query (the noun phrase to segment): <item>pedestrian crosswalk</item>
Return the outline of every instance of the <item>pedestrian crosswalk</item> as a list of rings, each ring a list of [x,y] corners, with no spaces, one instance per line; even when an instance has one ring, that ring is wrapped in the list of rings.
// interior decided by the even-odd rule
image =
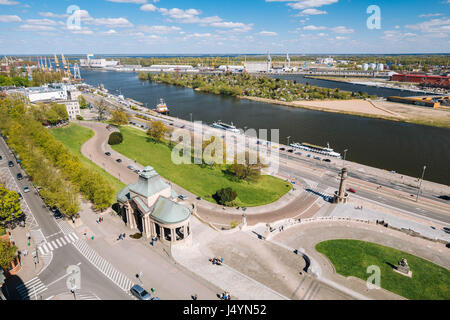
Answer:
[[[47,290],[48,289],[37,276],[27,282],[20,285],[16,287],[16,289],[22,300],[36,300],[40,299],[40,294]]]
[[[76,293],[76,299],[79,300],[89,301],[96,300],[102,300],[99,297],[94,294],[90,293]]]
[[[77,235],[73,232],[72,232],[54,240],[46,242],[41,243],[38,247],[41,254],[44,255],[55,250],[71,243],[73,243],[79,239]]]
[[[106,260],[89,247],[86,242],[80,239],[73,243],[73,244],[78,251],[93,265],[109,279],[112,281],[123,290],[128,293],[133,285],[133,282],[131,281],[123,274],[114,267]]]

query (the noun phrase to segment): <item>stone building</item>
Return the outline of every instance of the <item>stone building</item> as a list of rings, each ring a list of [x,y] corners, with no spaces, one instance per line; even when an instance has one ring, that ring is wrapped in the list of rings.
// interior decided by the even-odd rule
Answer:
[[[117,194],[117,199],[120,206],[120,211],[126,220],[127,225],[132,229],[139,229],[146,238],[157,238],[162,242],[169,245],[184,243],[190,243],[191,239],[191,210],[178,202],[178,195],[173,191],[171,187],[164,182],[156,171],[151,167],[146,167],[139,175],[137,183],[129,185]]]

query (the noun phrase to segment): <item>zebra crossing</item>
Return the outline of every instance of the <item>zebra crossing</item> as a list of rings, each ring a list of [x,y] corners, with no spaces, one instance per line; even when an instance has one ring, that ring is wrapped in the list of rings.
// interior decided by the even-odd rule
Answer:
[[[77,292],[76,295],[76,300],[91,301],[101,300],[98,296],[92,293],[81,293]]]
[[[38,248],[41,254],[44,255],[57,249],[67,245],[73,243],[79,239],[77,235],[73,232],[69,234],[68,234],[51,241],[41,243]]]
[[[37,276],[34,278],[16,287],[16,289],[22,300],[30,300],[32,299],[37,300],[39,295],[48,289]]]
[[[86,242],[80,239],[73,243],[73,244],[78,251],[94,266],[101,272],[109,279],[123,290],[128,293],[133,285],[133,282],[130,280],[123,274],[114,267],[105,259],[98,254],[91,248],[87,244]]]

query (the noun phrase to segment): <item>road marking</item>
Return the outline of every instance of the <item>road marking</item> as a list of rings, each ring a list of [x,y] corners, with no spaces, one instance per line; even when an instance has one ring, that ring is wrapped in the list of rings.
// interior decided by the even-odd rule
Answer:
[[[47,242],[46,244],[48,245],[50,251],[53,251],[54,249],[51,244],[52,243]]]
[[[16,287],[17,292],[18,292],[22,299],[23,300],[29,300],[33,298],[37,301],[37,295],[47,290],[49,288],[43,284],[41,280],[37,277],[34,278]]]
[[[59,247],[57,243],[55,242],[57,241],[51,241],[52,246],[56,248],[54,249],[57,249]]]
[[[62,244],[60,240],[58,239],[55,240],[59,246],[60,247],[62,247]]]

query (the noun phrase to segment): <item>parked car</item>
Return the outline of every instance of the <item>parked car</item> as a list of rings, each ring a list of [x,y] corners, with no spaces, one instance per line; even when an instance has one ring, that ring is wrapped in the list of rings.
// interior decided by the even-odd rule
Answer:
[[[135,173],[139,174],[142,172],[138,169],[134,170]]]
[[[105,155],[107,156],[111,156],[111,153],[110,152],[106,152]]]
[[[24,179],[23,178],[23,175],[20,173],[17,174],[17,179],[20,180]]]
[[[23,191],[24,189],[25,194],[26,193],[30,192],[30,190],[28,186],[24,186]]]
[[[122,163],[122,160],[121,159],[117,159],[116,162],[121,163]]]
[[[140,300],[151,300],[151,295],[144,289],[142,287],[138,285],[134,285],[130,290],[133,295]]]
[[[346,191],[353,193],[356,193],[356,190],[352,188],[350,188]]]
[[[130,170],[134,171],[136,169],[132,166],[130,164],[127,168]]]
[[[63,218],[63,216],[61,212],[57,209],[56,212],[53,213],[54,217],[54,218],[58,220]]]
[[[23,199],[23,197],[21,193],[19,192],[17,192],[19,196],[20,199]]]
[[[179,199],[184,201],[187,200],[187,196],[183,195],[179,195],[178,199],[179,197]]]
[[[9,161],[8,164],[9,167],[14,167],[14,163],[11,161]]]

